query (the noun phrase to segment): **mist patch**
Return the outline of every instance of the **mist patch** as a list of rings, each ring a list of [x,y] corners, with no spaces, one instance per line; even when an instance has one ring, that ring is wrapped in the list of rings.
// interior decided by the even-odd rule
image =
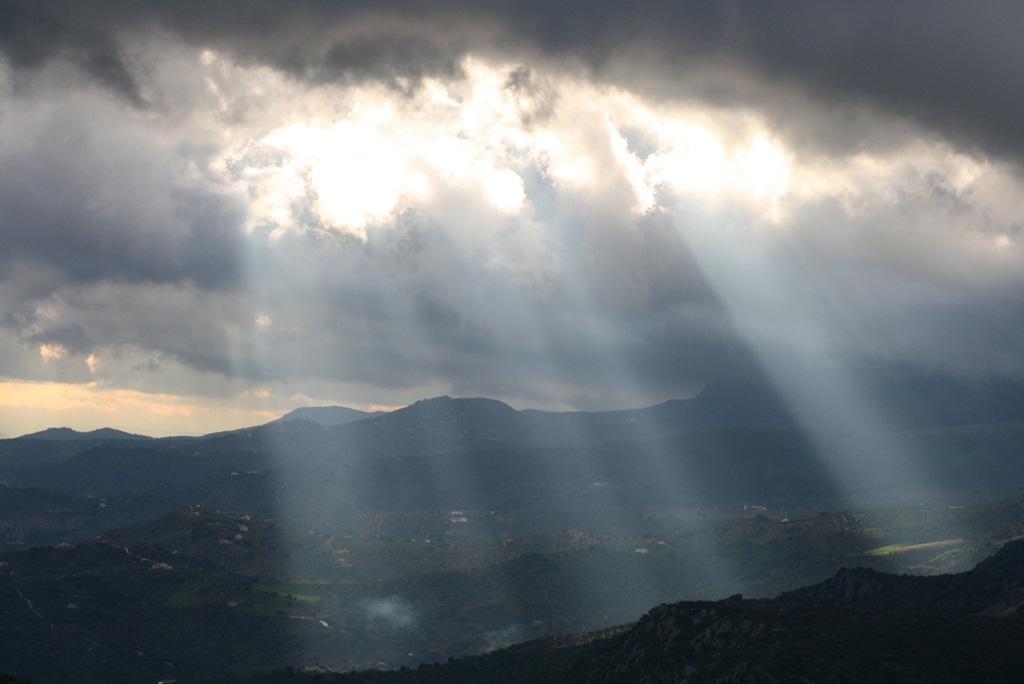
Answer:
[[[385,631],[393,633],[413,631],[419,626],[419,614],[408,600],[400,596],[390,596],[390,597],[366,600],[363,604],[368,628],[375,631]]]

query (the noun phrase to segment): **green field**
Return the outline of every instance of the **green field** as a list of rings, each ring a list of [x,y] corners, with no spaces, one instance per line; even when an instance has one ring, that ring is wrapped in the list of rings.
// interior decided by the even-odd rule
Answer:
[[[868,556],[887,556],[907,552],[931,550],[952,547],[963,544],[965,540],[961,539],[948,539],[922,543],[900,543],[890,544],[872,549],[865,552]]]

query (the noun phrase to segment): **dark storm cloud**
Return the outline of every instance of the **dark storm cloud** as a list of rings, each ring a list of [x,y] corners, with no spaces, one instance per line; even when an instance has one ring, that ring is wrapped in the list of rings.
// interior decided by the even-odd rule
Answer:
[[[157,25],[193,43],[232,51],[240,60],[264,62],[305,78],[374,78],[408,86],[427,74],[452,74],[465,51],[503,51],[513,55],[537,54],[586,65],[598,74],[676,96],[690,95],[774,109],[781,122],[800,113],[786,106],[786,90],[795,87],[852,111],[866,105],[912,118],[995,155],[1024,156],[1024,133],[1018,123],[1024,108],[1024,41],[1020,40],[1024,6],[1013,2],[960,3],[956,1],[892,3],[879,0],[769,3],[751,0],[711,2],[655,2],[507,0],[503,2],[337,2],[325,0],[191,1],[141,3],[122,0],[3,0],[0,4],[0,49],[14,67],[34,68],[57,56],[73,59],[102,84],[134,102],[141,102],[138,71],[124,59],[128,37]],[[699,84],[686,76],[708,68],[724,77]],[[616,59],[627,59],[628,72],[614,66]]]
[[[786,92],[793,86],[819,101],[831,101],[835,117],[844,118],[864,105],[921,122],[962,144],[979,147],[996,157],[1024,158],[1024,131],[1017,123],[1024,111],[1024,40],[1024,5],[1013,2],[889,2],[884,0],[767,2],[742,0],[725,2],[569,3],[522,2],[502,5],[509,26],[554,56],[579,57],[600,72],[618,53],[626,56],[626,74],[615,77],[628,86],[646,83],[671,95],[696,96],[729,104],[750,104],[775,114],[780,130],[804,124],[802,114],[786,105]],[[686,73],[706,67],[720,68],[709,81],[689,82]],[[747,76],[731,82],[728,68],[747,70]],[[672,81],[681,81],[683,90],[672,91]]]
[[[432,75],[455,76],[461,71],[455,57],[444,53],[436,43],[419,37],[409,37],[403,40],[390,40],[377,36],[365,36],[346,41],[340,41],[330,48],[322,62],[308,70],[319,80],[335,82],[375,80],[406,91],[422,81],[425,76]]]
[[[98,112],[84,118],[82,108],[60,106],[38,113],[18,131],[25,145],[0,151],[0,203],[3,208],[3,229],[0,233],[0,269],[18,260],[60,270],[69,285],[108,280],[127,282],[178,282],[186,279],[207,288],[228,287],[238,283],[241,209],[228,197],[199,186],[183,185],[168,172],[178,163],[174,152],[132,135],[106,129]]]
[[[552,3],[526,1],[501,4],[505,24],[553,55],[581,58],[599,70],[620,52],[636,61],[633,85],[649,79],[668,92],[775,109],[780,117],[802,118],[776,99],[793,85],[834,107],[856,108],[865,104],[919,121],[964,144],[975,145],[998,157],[1024,158],[1024,130],[1017,124],[1024,113],[1024,44],[1024,5],[1014,2],[889,2],[884,0],[765,2],[757,0],[737,0],[725,2],[574,2]],[[748,77],[732,85],[727,77],[702,86],[699,93],[672,92],[671,81],[704,66],[736,67],[749,70]]]
[[[416,23],[416,17],[430,14],[415,3],[376,4],[325,0],[290,2],[263,0],[241,3],[224,1],[139,3],[129,0],[0,0],[0,50],[13,67],[31,71],[58,57],[74,61],[100,84],[138,105],[144,104],[139,82],[141,76],[126,57],[132,37],[154,29],[166,30],[197,46],[229,50],[242,60],[268,63],[294,75],[315,80],[336,79],[415,79],[426,73],[450,73],[456,69],[459,51],[441,47],[447,42],[439,32],[425,32]]]
[[[196,170],[205,166],[203,145],[182,144],[179,137],[154,135],[149,113],[125,117],[134,110],[122,102],[95,93],[42,87],[26,89],[5,100],[0,120],[0,307],[0,330],[30,349],[50,348],[79,364],[96,350],[124,344],[182,360],[197,368],[230,371],[223,350],[229,346],[220,330],[238,308],[217,305],[242,285],[245,206],[242,200]]]
[[[994,156],[1024,157],[1024,132],[1017,123],[1024,112],[1024,42],[1020,41],[1024,24],[1024,5],[1014,2],[917,2],[895,3],[872,0],[865,2],[805,2],[785,6],[785,11],[778,11],[775,4],[751,2],[744,6],[742,24],[749,42],[740,48],[765,68],[792,76],[823,96],[842,100],[866,99],[887,110],[917,119],[962,143],[977,145]]]
[[[103,20],[89,15],[88,3],[71,4],[20,2],[16,0],[0,0],[0,51],[14,67],[31,70],[42,66],[55,57],[62,56],[77,62],[85,72],[100,84],[139,107],[143,101],[117,38],[108,29]]]

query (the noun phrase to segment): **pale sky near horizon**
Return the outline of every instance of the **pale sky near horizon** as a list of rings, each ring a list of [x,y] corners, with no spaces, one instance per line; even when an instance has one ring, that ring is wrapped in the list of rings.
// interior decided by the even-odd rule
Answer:
[[[303,404],[387,409],[439,394],[494,397],[519,408],[586,409],[633,407],[695,394],[707,381],[762,373],[778,378],[844,369],[848,373],[925,372],[1020,378],[1024,372],[1024,174],[1024,5],[1008,2],[538,2],[375,2],[296,0],[132,2],[128,0],[0,0],[0,435],[11,437],[57,425],[86,430],[107,426],[148,435],[197,434],[262,423]]]

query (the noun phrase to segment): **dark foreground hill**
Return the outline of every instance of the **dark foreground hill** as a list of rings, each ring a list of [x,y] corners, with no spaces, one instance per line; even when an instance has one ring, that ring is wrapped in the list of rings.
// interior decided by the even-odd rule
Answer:
[[[481,656],[405,671],[312,675],[308,672],[287,671],[245,680],[250,684],[298,682],[347,683],[417,682],[422,684],[476,682],[588,684],[660,684],[666,682],[798,683],[838,682],[941,683],[1019,681],[1024,667],[1024,610],[1024,541],[1012,542],[968,574],[909,579],[866,570],[845,570],[823,583],[770,600],[745,600],[738,596],[715,602],[687,602],[659,605],[632,626],[584,636],[542,639]]]

